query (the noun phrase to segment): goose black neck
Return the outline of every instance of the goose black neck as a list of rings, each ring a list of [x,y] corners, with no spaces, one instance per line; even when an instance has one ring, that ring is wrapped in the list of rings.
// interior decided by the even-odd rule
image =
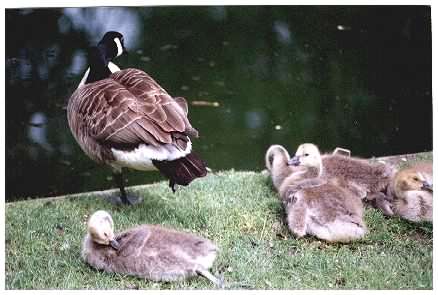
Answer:
[[[98,45],[98,46],[90,48],[89,53],[89,59],[90,71],[85,84],[91,83],[97,81],[107,78],[112,74],[108,67],[108,64],[110,60],[107,56],[106,50],[104,46]]]

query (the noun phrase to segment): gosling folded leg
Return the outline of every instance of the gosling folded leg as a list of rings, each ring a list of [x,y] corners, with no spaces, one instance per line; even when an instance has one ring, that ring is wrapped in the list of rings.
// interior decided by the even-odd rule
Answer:
[[[218,287],[221,288],[225,287],[224,286],[224,282],[218,278],[214,276],[211,272],[205,269],[198,269],[197,272],[198,274],[203,276],[209,280]]]
[[[300,238],[306,235],[307,229],[306,218],[307,220],[307,206],[305,205],[303,200],[299,200],[297,195],[300,193],[297,193],[288,195],[285,201],[286,205],[287,217],[288,226],[292,233],[298,238]]]
[[[392,203],[388,196],[381,192],[377,193],[368,195],[366,199],[368,200],[366,201],[371,201],[371,204],[376,208],[382,210],[383,214],[387,216],[393,216],[394,214],[393,210],[392,209]]]

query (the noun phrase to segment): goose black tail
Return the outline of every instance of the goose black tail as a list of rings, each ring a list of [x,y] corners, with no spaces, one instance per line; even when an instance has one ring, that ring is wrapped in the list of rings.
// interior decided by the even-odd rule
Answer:
[[[186,186],[192,181],[196,178],[202,177],[207,174],[206,163],[198,156],[192,152],[186,156],[172,161],[161,161],[153,160],[153,164],[157,167],[160,172],[169,179],[169,187],[171,187],[173,192],[175,192],[175,184]]]

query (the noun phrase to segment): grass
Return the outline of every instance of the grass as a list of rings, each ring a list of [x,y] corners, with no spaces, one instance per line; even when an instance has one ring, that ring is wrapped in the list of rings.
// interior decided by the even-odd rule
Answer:
[[[385,218],[378,210],[367,208],[365,217],[370,233],[362,241],[349,244],[329,244],[312,237],[297,240],[289,232],[284,222],[284,212],[270,184],[270,180],[261,173],[249,172],[236,172],[232,170],[213,174],[195,181],[189,187],[181,188],[173,195],[165,182],[131,188],[145,198],[141,204],[130,207],[112,205],[102,198],[92,194],[55,200],[34,200],[6,204],[6,289],[211,289],[215,287],[205,278],[195,278],[186,282],[166,283],[152,282],[137,278],[97,271],[85,264],[80,258],[81,242],[85,232],[85,223],[88,216],[98,209],[108,210],[113,216],[117,231],[142,223],[156,223],[192,232],[211,239],[217,243],[221,251],[212,269],[213,274],[223,276],[230,289],[432,289],[432,225],[411,223],[397,218]]]

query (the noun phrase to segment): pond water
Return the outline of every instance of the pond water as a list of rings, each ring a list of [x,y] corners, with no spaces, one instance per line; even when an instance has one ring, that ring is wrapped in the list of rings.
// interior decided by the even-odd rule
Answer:
[[[351,149],[354,155],[366,157],[418,152],[432,150],[431,42],[430,7],[420,6],[364,7],[315,6],[193,7],[177,7],[30,9],[6,9],[6,201],[113,188],[110,169],[99,166],[87,158],[73,139],[67,124],[65,106],[87,66],[86,47],[96,43],[107,30],[117,30],[123,33],[129,54],[116,61],[121,68],[134,67],[142,69],[151,75],[173,96],[183,96],[190,102],[189,117],[201,137],[194,141],[194,147],[212,169],[261,170],[264,165],[263,158],[268,145],[275,143],[284,145],[292,152],[301,142],[315,142],[324,152],[339,146]],[[159,174],[130,171],[129,185],[148,183],[163,179]]]

